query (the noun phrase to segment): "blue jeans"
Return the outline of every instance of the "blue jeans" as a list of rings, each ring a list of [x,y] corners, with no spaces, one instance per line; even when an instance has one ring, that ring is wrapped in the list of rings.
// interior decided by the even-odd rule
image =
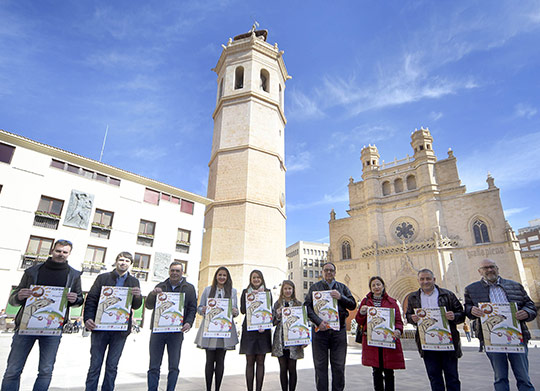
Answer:
[[[525,353],[494,353],[488,352],[486,353],[492,366],[494,373],[494,387],[495,391],[509,391],[508,366],[509,361],[517,383],[517,387],[519,391],[534,391],[535,389],[530,380],[529,375],[528,348],[525,347]]]
[[[104,391],[110,391],[114,390],[114,385],[117,374],[117,368],[127,337],[123,332],[111,331],[93,331],[91,337],[91,343],[90,354],[91,352],[90,365],[86,380],[86,391],[96,391],[98,386],[101,369],[107,347],[108,349],[105,370],[105,374],[101,390]]]
[[[461,388],[458,372],[458,359],[455,355],[455,352],[439,351],[433,351],[423,350],[423,357],[426,369],[431,386],[432,391],[459,391]]]
[[[150,339],[149,348],[150,346],[150,362],[149,369],[147,373],[148,391],[157,391],[159,382],[160,372],[165,346],[167,346],[168,360],[168,366],[167,391],[174,391],[175,389],[179,373],[179,364],[182,344],[184,336],[182,332],[177,332],[173,333],[152,333]]]
[[[328,378],[328,369],[329,357],[331,366],[332,378],[332,391],[340,391],[344,390],[345,384],[345,367],[347,348],[347,337],[345,327],[339,331],[331,330],[315,332],[312,328],[312,347],[315,375],[316,387],[317,391],[328,391],[329,387]]]
[[[14,335],[12,341],[11,350],[8,358],[6,371],[3,379],[1,391],[15,391],[19,390],[20,378],[28,356],[36,340],[39,342],[40,355],[39,360],[38,376],[34,384],[33,391],[43,391],[48,390],[52,377],[53,370],[59,345],[61,340],[61,336],[39,336],[19,335],[18,330]]]

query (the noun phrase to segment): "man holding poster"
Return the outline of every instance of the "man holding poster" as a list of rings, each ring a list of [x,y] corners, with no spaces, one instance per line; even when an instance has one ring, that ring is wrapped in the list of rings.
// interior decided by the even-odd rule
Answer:
[[[459,331],[457,329],[457,325],[463,322],[465,318],[463,307],[453,292],[439,287],[435,283],[436,279],[432,271],[428,269],[421,269],[417,275],[420,289],[409,294],[407,301],[406,317],[408,322],[417,326],[415,337],[419,354],[423,357],[426,370],[433,391],[457,391],[461,389],[458,371],[458,360],[462,355]],[[417,313],[416,309],[434,309],[430,311],[424,311],[419,314],[432,312],[439,307],[443,307],[440,312],[447,320],[450,328],[453,350],[428,350],[425,343],[423,349],[419,331],[424,331],[431,325],[427,322],[418,322],[422,319]],[[446,327],[442,327],[436,332],[443,332]],[[435,322],[437,317],[432,317],[431,323]]]
[[[193,285],[187,282],[183,275],[183,267],[181,262],[173,261],[169,268],[169,278],[159,284],[148,294],[145,305],[147,309],[153,310],[150,323],[152,332],[150,339],[150,362],[147,377],[149,391],[156,391],[158,388],[160,372],[165,346],[167,346],[169,368],[166,391],[171,391],[175,389],[179,373],[179,363],[184,333],[190,330],[196,315],[197,305],[196,293]],[[159,321],[162,314],[171,314],[163,317],[171,320],[171,324],[182,328],[177,331],[158,332],[160,326],[155,324],[155,320]],[[177,301],[172,296],[160,303],[160,299],[166,299],[169,292],[176,294],[183,305],[175,311],[171,311],[171,307],[178,307]],[[179,322],[175,322],[174,316],[178,314],[182,315]]]
[[[128,270],[133,262],[133,256],[128,252],[122,252],[117,255],[113,271],[98,275],[87,296],[84,308],[84,317],[85,327],[92,332],[90,352],[91,354],[90,365],[86,380],[86,391],[96,391],[98,386],[99,378],[106,350],[108,349],[104,379],[101,391],[113,391],[118,365],[127,337],[131,333],[132,319],[132,309],[139,309],[143,303],[138,279],[131,275]],[[118,325],[102,324],[104,313],[107,317],[116,316]]]
[[[39,285],[40,292],[43,287],[64,287],[68,289],[66,297],[69,307],[80,306],[83,302],[80,277],[81,273],[68,265],[67,261],[72,249],[72,242],[65,240],[58,240],[54,245],[51,255],[46,261],[26,269],[18,286],[13,291],[9,299],[9,303],[14,306],[21,306],[15,318],[15,332],[1,388],[3,390],[19,390],[20,378],[27,358],[36,340],[39,342],[40,353],[39,358],[39,370],[37,378],[34,384],[34,390],[47,390],[51,381],[53,369],[60,341],[62,335],[20,335],[19,332],[24,312],[31,315],[47,304],[45,296],[33,302],[30,309],[26,305],[27,300],[37,292],[29,287]],[[59,327],[63,325],[64,321],[69,318],[69,311],[64,315]]]
[[[485,259],[480,262],[478,271],[482,277],[480,281],[468,285],[465,289],[465,308],[467,316],[474,321],[474,328],[483,347],[485,338],[491,337],[485,336],[480,325],[480,318],[485,314],[479,307],[479,303],[508,304],[514,302],[518,309],[513,316],[520,323],[524,348],[522,353],[486,352],[494,372],[494,387],[496,391],[509,390],[508,367],[509,361],[517,382],[517,387],[519,391],[535,389],[530,380],[527,344],[530,336],[526,323],[535,319],[537,312],[534,304],[521,284],[511,280],[504,279],[499,276],[499,270],[495,260]]]
[[[327,391],[329,386],[328,381],[328,363],[330,358],[332,377],[332,391],[343,391],[345,386],[345,365],[347,350],[346,319],[350,311],[356,309],[356,301],[346,285],[335,280],[336,266],[331,262],[327,262],[322,266],[324,279],[312,285],[309,290],[304,302],[309,318],[315,325],[312,340],[312,347],[315,372],[316,387],[317,391]],[[322,319],[319,309],[327,306],[329,300],[337,301],[338,330],[331,327],[332,317],[327,320]],[[322,299],[315,303],[314,294],[329,292],[330,300]]]

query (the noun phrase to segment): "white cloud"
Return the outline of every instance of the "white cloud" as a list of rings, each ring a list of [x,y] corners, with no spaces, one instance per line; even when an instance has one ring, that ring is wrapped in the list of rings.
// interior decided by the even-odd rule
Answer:
[[[514,215],[519,214],[524,211],[528,209],[528,207],[522,207],[520,208],[514,208],[506,209],[503,211],[506,219],[507,219]]]
[[[443,117],[443,113],[441,112],[436,112],[432,111],[429,115],[429,118],[434,122],[438,120]]]
[[[349,131],[337,131],[332,133],[328,142],[328,149],[331,150],[344,147],[343,146],[348,144],[350,152],[354,152],[361,146],[390,139],[396,134],[396,130],[390,126],[384,125],[375,125],[363,124],[356,127]]]
[[[291,173],[292,172],[303,171],[311,167],[311,160],[312,156],[309,151],[302,151],[298,153],[288,156],[286,162],[287,168],[287,172]]]
[[[469,156],[461,157],[457,156],[462,182],[467,186],[468,190],[479,190],[486,189],[486,176],[489,171],[495,180],[495,185],[499,187],[517,187],[540,181],[540,159],[538,159],[538,151],[540,151],[540,132],[512,136],[497,141],[489,147],[487,143],[485,149],[478,149]]]
[[[290,212],[295,210],[299,210],[310,209],[317,206],[335,204],[339,203],[348,202],[349,198],[348,190],[340,194],[326,194],[320,199],[310,202],[304,202],[299,204],[295,204],[287,203],[287,211]]]
[[[537,114],[538,110],[534,107],[530,105],[524,103],[520,103],[515,106],[515,114],[517,117],[521,117],[529,119],[533,117]]]
[[[320,118],[325,115],[316,102],[316,101],[310,98],[306,95],[298,90],[293,89],[289,95],[288,114],[291,117],[302,119],[315,119]]]

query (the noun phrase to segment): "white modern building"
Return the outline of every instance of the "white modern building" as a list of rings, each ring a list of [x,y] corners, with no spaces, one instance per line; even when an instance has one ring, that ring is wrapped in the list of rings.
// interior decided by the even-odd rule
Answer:
[[[82,281],[84,291],[88,291],[98,273],[111,270],[117,254],[122,251],[129,251],[136,257],[131,272],[139,278],[144,296],[158,283],[168,277],[167,269],[171,261],[178,260],[183,263],[187,280],[196,286],[201,256],[205,206],[212,200],[169,185],[131,173],[0,129],[0,260],[0,280],[4,283],[0,288],[0,306],[5,306],[12,287],[18,284],[25,268],[46,259],[55,240],[66,239],[74,244],[69,261],[70,265],[84,271]]]
[[[299,300],[303,300],[308,292],[309,288],[314,283],[322,279],[322,265],[327,261],[329,245],[328,243],[323,243],[302,241],[298,241],[287,248],[287,259],[288,265],[287,269],[288,279],[294,282],[296,289],[296,295]]]

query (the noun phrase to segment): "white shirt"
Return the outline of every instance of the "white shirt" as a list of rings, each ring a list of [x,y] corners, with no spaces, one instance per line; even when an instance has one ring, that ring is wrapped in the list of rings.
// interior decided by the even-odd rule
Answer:
[[[435,286],[434,289],[429,295],[427,294],[422,290],[421,291],[421,304],[422,308],[435,308],[439,307],[438,301],[439,293],[438,289]]]

